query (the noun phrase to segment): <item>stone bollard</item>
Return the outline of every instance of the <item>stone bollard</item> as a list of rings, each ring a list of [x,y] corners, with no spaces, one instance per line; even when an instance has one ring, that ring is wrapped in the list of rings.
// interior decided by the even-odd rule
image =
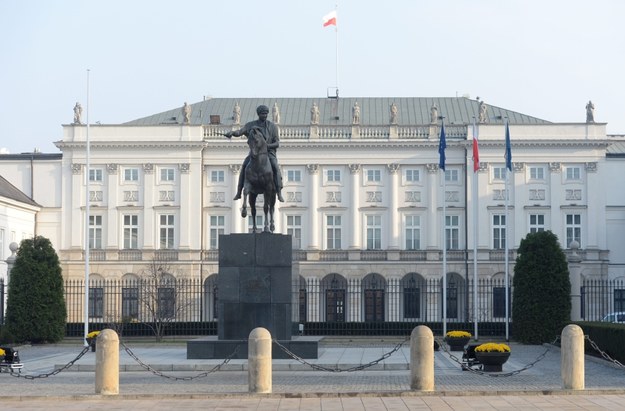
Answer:
[[[267,329],[259,327],[251,331],[248,342],[248,376],[249,392],[256,393],[272,393],[272,342],[271,335]]]
[[[583,330],[578,325],[570,324],[563,329],[561,336],[561,370],[562,386],[564,389],[583,390],[585,386],[584,353],[584,339]]]
[[[116,395],[119,393],[119,339],[117,333],[111,329],[105,329],[97,337],[96,365],[95,386],[95,394]]]
[[[434,338],[431,329],[426,326],[421,325],[412,330],[410,342],[410,369],[411,383],[410,385],[412,390],[429,391],[433,391],[435,383],[434,374]]]

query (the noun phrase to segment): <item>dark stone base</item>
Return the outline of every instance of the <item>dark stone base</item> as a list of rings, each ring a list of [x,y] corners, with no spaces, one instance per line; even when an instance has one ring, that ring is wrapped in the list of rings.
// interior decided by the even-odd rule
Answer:
[[[206,337],[187,341],[187,359],[224,359],[230,357],[236,349],[236,353],[231,359],[247,359],[248,355],[248,340],[220,340],[215,337]],[[293,339],[285,341],[278,340],[281,345],[298,356],[305,359],[318,359],[318,343],[322,337],[293,337]],[[291,357],[280,347],[272,343],[272,359],[290,359]]]

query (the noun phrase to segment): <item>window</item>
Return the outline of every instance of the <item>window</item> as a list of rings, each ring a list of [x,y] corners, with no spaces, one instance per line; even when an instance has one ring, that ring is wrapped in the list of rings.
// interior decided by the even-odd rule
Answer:
[[[414,275],[408,280],[403,283],[403,296],[404,300],[403,303],[404,318],[409,319],[415,319],[420,318],[420,284],[415,280]]]
[[[445,172],[445,181],[449,183],[458,183],[459,181],[459,171],[456,169],[446,169]]]
[[[377,250],[381,249],[381,215],[367,215],[366,218],[367,247],[368,250]]]
[[[160,181],[163,182],[173,182],[175,178],[175,170],[172,168],[161,168],[160,171]]]
[[[566,175],[566,180],[570,181],[573,180],[581,180],[581,168],[576,166],[572,166],[574,167],[566,167],[566,172],[565,177]]]
[[[493,167],[493,180],[505,180],[506,172],[506,167]]]
[[[160,225],[159,231],[160,249],[174,249],[175,216],[171,214],[164,214],[159,216]]]
[[[326,218],[326,232],[327,240],[326,245],[328,250],[337,249],[335,250],[341,249],[341,215],[327,215]]]
[[[89,305],[88,309],[90,318],[102,318],[104,309],[104,289],[101,287],[89,287]]]
[[[123,215],[123,243],[124,249],[138,249],[138,215]]]
[[[215,250],[218,249],[218,245],[219,235],[225,234],[225,216],[210,216],[209,221],[209,245],[211,250]]]
[[[135,182],[139,180],[139,170],[136,168],[128,168],[124,169],[124,181],[127,182]]]
[[[415,183],[419,182],[420,178],[420,174],[418,169],[406,169],[405,172],[405,179],[406,183]]]
[[[326,174],[327,182],[340,182],[341,180],[341,174],[340,170],[336,169],[331,169],[326,171]]]
[[[615,289],[614,292],[614,311],[621,312],[625,312],[625,289]]]
[[[212,170],[210,176],[210,181],[213,183],[223,183],[225,180],[225,174],[223,170]]]
[[[446,250],[459,249],[459,216],[445,216],[445,224],[446,246]]]
[[[493,318],[505,318],[506,310],[505,297],[506,299],[505,287],[493,287]],[[511,315],[511,294],[509,288],[508,297],[508,314]]]
[[[545,215],[541,214],[530,214],[529,217],[529,232],[532,233],[541,232],[545,231]]]
[[[420,216],[414,215],[407,215],[405,219],[405,238],[406,244],[405,246],[406,250],[416,250],[420,249]]]
[[[572,241],[577,241],[581,247],[581,214],[566,214],[566,241],[565,248],[569,248]]]
[[[506,245],[506,216],[502,214],[502,215],[497,214],[492,216],[493,226],[493,249],[505,249]]]
[[[292,249],[301,249],[302,220],[300,215],[293,216],[289,215],[287,218],[287,234],[292,236]]]
[[[130,319],[138,319],[139,309],[138,311],[139,303],[139,291],[138,287],[135,286],[131,287],[122,287],[122,321],[127,321]]]
[[[287,181],[290,182],[301,182],[302,180],[301,175],[301,171],[299,170],[287,170]]]
[[[5,260],[4,255],[5,234],[5,230],[4,229],[0,229],[0,260],[4,261]]]
[[[102,182],[103,180],[103,170],[101,169],[89,169],[89,181],[92,182]]]
[[[90,215],[89,218],[89,249],[102,249],[102,216],[96,215]]]
[[[175,288],[171,286],[164,286],[158,288],[157,292],[158,296],[158,307],[157,311],[159,319],[173,319],[175,316]]]
[[[376,183],[381,181],[381,171],[376,169],[370,169],[366,170],[366,181],[369,183]]]
[[[542,167],[531,167],[529,168],[530,174],[530,179],[533,180],[544,180],[545,178],[545,169]]]

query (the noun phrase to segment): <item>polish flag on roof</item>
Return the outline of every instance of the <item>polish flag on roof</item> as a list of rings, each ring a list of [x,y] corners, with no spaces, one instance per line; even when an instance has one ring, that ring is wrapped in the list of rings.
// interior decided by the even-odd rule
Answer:
[[[336,10],[334,10],[329,13],[323,17],[323,27],[331,26],[332,25],[337,26],[337,14]]]

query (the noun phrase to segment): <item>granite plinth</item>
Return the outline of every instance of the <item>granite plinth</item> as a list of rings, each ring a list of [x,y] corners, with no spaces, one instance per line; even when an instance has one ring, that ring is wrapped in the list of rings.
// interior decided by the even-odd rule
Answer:
[[[214,336],[210,336],[187,341],[187,359],[223,359],[228,358],[232,355],[231,359],[247,359],[248,355],[248,339],[236,340],[221,340]],[[305,359],[318,359],[318,342],[323,337],[294,337],[292,340],[278,341],[281,345],[298,356]],[[272,345],[272,359],[290,359],[291,357],[279,346],[274,343]]]

